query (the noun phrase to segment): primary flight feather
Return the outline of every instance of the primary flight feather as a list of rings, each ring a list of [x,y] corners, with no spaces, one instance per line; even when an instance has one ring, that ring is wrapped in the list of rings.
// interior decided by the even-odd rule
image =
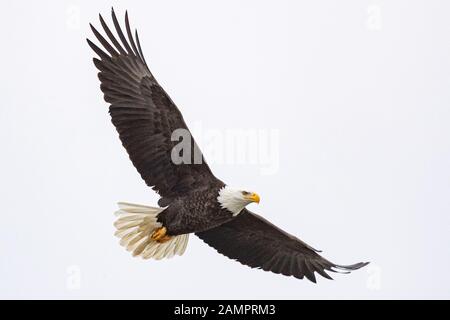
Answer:
[[[122,143],[134,165],[147,185],[153,188],[161,197],[158,203],[160,207],[155,207],[119,202],[118,218],[115,224],[120,243],[135,256],[146,258],[160,259],[183,254],[187,246],[189,234],[194,233],[205,242],[222,254],[248,266],[302,279],[304,277],[316,283],[315,272],[328,279],[332,279],[327,272],[347,272],[361,268],[368,263],[360,263],[344,266],[335,264],[320,256],[317,251],[302,241],[278,228],[261,217],[246,209],[246,205],[260,200],[256,193],[232,188],[214,176],[199,150],[179,110],[153,76],[146,63],[137,32],[133,35],[126,12],[125,17],[125,34],[121,28],[113,9],[112,18],[116,37],[100,14],[100,21],[107,39],[91,25],[92,30],[102,49],[88,39],[88,44],[99,57],[92,60],[99,71],[98,75],[105,101],[110,104],[109,111]],[[173,151],[178,142],[171,137],[176,130],[189,133],[189,160],[179,164],[173,161]]]

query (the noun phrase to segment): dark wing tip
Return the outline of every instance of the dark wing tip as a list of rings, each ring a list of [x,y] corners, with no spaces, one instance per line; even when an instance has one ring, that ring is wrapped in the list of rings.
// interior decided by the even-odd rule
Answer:
[[[102,26],[103,26],[104,29],[106,24],[106,23],[101,14],[100,12],[99,14],[99,21],[100,21]]]
[[[104,59],[107,60],[111,58],[103,51],[97,46],[89,39],[87,37],[87,42],[90,47],[101,59]]]
[[[326,270],[323,266],[318,263],[314,263],[315,271],[323,277],[330,280],[335,280],[324,270]]]
[[[307,264],[306,264],[308,268],[307,268],[306,272],[304,272],[307,279],[314,283],[316,283],[316,279],[314,273],[316,272],[322,276],[323,277],[330,280],[335,280],[324,270],[330,270],[328,271],[344,274],[348,274],[365,266],[369,264],[369,262],[361,262],[356,264],[348,265],[333,265],[329,267],[324,268],[319,265],[314,265],[313,263],[313,267],[312,269],[308,262]]]
[[[349,273],[350,271],[354,271],[359,269],[369,264],[371,262],[361,262],[359,263],[358,263],[350,265],[335,265],[334,267],[343,271],[347,271]]]

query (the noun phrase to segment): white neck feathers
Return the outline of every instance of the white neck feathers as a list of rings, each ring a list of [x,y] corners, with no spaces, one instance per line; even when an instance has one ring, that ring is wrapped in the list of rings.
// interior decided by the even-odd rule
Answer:
[[[224,187],[220,189],[217,199],[220,204],[221,208],[229,210],[234,216],[238,215],[244,208],[249,202],[242,197],[241,191],[233,189],[225,185]]]

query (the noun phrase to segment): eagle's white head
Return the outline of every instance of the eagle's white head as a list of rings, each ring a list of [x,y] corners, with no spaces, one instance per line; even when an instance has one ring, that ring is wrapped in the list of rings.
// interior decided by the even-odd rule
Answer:
[[[219,193],[217,199],[221,207],[228,210],[233,213],[233,217],[237,215],[243,210],[245,206],[253,202],[259,203],[260,199],[259,195],[253,192],[246,191],[242,190],[234,189],[228,186],[225,186],[219,190]]]

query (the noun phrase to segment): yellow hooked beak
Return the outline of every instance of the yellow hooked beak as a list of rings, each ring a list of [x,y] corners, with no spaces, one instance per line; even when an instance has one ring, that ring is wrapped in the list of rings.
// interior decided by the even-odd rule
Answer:
[[[259,205],[260,199],[260,198],[258,194],[254,193],[250,194],[249,196],[245,197],[252,202],[258,203]]]

